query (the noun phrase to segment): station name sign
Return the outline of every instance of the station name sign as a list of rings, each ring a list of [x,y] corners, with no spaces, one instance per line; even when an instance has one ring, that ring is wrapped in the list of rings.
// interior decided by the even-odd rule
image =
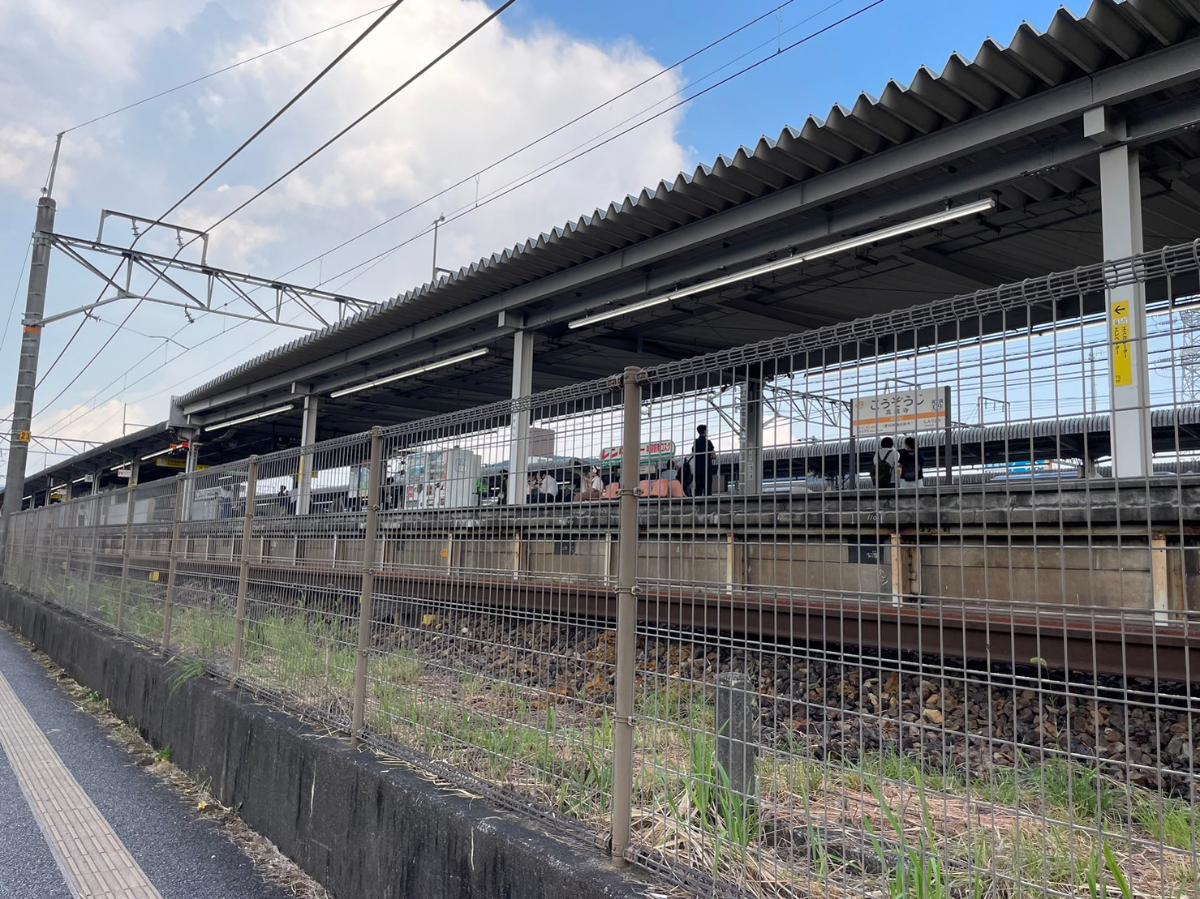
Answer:
[[[852,435],[856,437],[879,436],[893,436],[947,428],[950,426],[951,395],[949,387],[937,388],[918,388],[892,393],[856,398],[853,404]]]

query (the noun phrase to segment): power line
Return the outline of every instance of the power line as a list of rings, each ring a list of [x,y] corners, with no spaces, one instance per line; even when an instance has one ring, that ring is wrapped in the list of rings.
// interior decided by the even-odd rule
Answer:
[[[130,249],[147,233],[177,209],[225,167],[301,99],[405,1],[394,0],[369,26],[341,51],[278,110],[260,126],[221,162],[151,223],[148,228],[136,235]],[[117,328],[104,342],[83,367],[41,411],[56,402],[75,384],[112,342],[144,302],[139,299]],[[78,335],[86,321],[85,317],[60,354],[60,359]],[[194,237],[179,247],[171,259],[177,258],[181,252],[198,238]],[[239,211],[234,210],[209,229],[210,231]],[[161,271],[145,293],[149,293],[162,278]],[[116,277],[120,267],[120,262],[109,279]],[[102,298],[106,287],[102,287],[96,301]],[[516,1],[509,0],[509,5]]]
[[[304,36],[256,54],[140,99],[67,128],[59,133],[66,134],[150,102],[263,58],[358,21],[385,8],[385,6],[379,6]]]
[[[3,331],[0,335],[0,353],[6,341],[12,317],[23,281],[24,273],[32,251],[32,238],[27,247],[17,279]]]
[[[672,97],[681,96],[685,93],[685,87],[657,100],[555,157],[529,170],[524,174],[501,185],[498,191],[539,173],[548,174],[550,170],[542,171],[557,161],[565,160],[577,151],[586,147],[664,103]],[[431,226],[426,226],[420,232],[380,253],[319,282],[325,284],[359,269],[358,273],[340,283],[337,290],[343,290],[349,285],[378,266],[392,253],[431,233]],[[762,42],[692,81],[693,85],[699,84],[765,46],[778,43],[778,37],[791,32],[833,8],[842,4],[846,0],[836,0],[783,30],[771,40]],[[320,255],[284,274],[290,274],[300,268],[341,248],[375,230],[430,202],[465,182],[468,178],[406,209],[349,239]],[[450,212],[450,221],[454,221],[464,212],[479,204],[477,199],[462,205]]]
[[[690,94],[671,106],[613,135],[600,143],[572,155],[549,168],[544,165],[532,170],[533,174],[529,177],[523,176],[510,182],[481,202],[470,204],[465,207],[460,207],[460,211],[452,216],[450,221],[457,220],[475,209],[499,199],[527,184],[564,166],[632,131],[691,101],[696,99],[773,59],[800,46],[825,33],[851,20],[877,6],[882,4],[883,0],[874,0],[876,1],[866,5],[818,30],[813,31],[802,38],[785,46],[778,46],[775,51],[749,65],[742,68],[714,84]],[[782,3],[765,13],[736,28],[698,50],[691,53],[664,69],[616,95],[605,102],[600,104],[577,116],[540,137],[485,167],[481,172],[489,170],[550,137],[591,114],[623,97],[657,77],[681,65],[705,51],[719,44],[788,5],[792,0]],[[393,221],[416,208],[473,179],[476,175],[472,174],[420,203],[416,204],[401,212],[382,221],[376,225],[313,258],[290,269],[278,277],[282,277],[292,273],[333,252]],[[416,235],[343,271],[322,280],[321,284],[327,283],[367,265],[377,264],[386,256],[398,249],[413,242],[429,233],[429,229],[424,229]],[[837,0],[780,33],[788,33],[808,21],[840,4],[843,0]],[[732,63],[726,63],[697,80],[702,80],[726,67]],[[734,61],[743,58],[755,49],[761,48],[771,41],[760,44],[747,53],[740,54]],[[139,381],[143,380],[164,366],[160,365],[140,378]],[[219,335],[215,334],[213,338],[208,338],[196,344],[193,348],[197,348]],[[373,110],[393,96],[394,92],[363,116],[369,115]],[[510,3],[497,10],[489,19],[501,13]],[[360,117],[356,122],[335,136],[334,140],[364,117]],[[231,358],[247,348],[244,347],[224,358]],[[209,370],[219,364],[218,362],[201,370]],[[489,20],[484,20],[475,30],[481,28]],[[661,99],[646,109],[652,108],[662,102]],[[290,172],[280,177],[274,184],[286,177]],[[228,215],[231,215],[240,210],[240,206]],[[312,158],[311,154],[306,160],[302,161],[299,165]],[[261,192],[271,189],[271,184]],[[465,41],[469,34],[457,43]],[[256,198],[252,197],[247,203],[251,202]],[[57,428],[59,426],[57,422],[53,427]],[[180,352],[175,358],[184,354]],[[629,121],[628,117],[622,123]],[[235,324],[234,328],[241,326]],[[675,95],[681,93],[676,91]],[[129,373],[128,369],[125,374]]]
[[[850,21],[882,4],[886,0],[875,0],[785,46],[784,46],[712,84],[686,96],[665,108],[548,167],[542,166],[532,174],[515,179],[482,199],[466,205],[444,220],[442,227],[460,219],[597,150],[659,118],[806,43]],[[371,264],[426,235],[432,230],[428,227],[418,234],[380,252],[333,276],[329,280],[340,277],[365,265]]]
[[[612,141],[717,88],[777,57],[796,48],[882,4],[885,0],[874,0],[849,14],[821,28],[816,30],[737,71],[716,83],[691,94],[669,107],[629,127],[593,146],[573,155],[550,168],[528,178],[520,179],[483,200],[472,204],[446,221],[454,221],[487,204],[493,202]],[[326,283],[369,263],[378,261],[384,256],[430,232],[428,228],[418,234],[395,246],[321,282]]]
[[[772,8],[740,25],[618,93],[503,156],[477,171],[444,188],[431,196],[381,221],[337,245],[281,273],[277,278],[285,277],[352,243],[464,184],[476,178],[537,145],[650,83],[665,74],[676,69],[702,54],[726,41],[792,4],[796,0],[785,0]],[[840,4],[845,0],[836,1],[808,16],[779,34],[786,34],[808,21]],[[385,256],[378,256],[368,267],[352,277],[347,283],[356,279],[382,262]],[[95,394],[93,399],[114,383],[129,374],[141,362],[139,361]],[[318,285],[327,283],[360,267],[363,263],[345,271],[318,282]],[[734,58],[734,62],[771,42],[765,42]],[[697,79],[701,81],[733,63],[727,63]],[[428,233],[426,229],[408,241],[416,240]],[[644,108],[643,112],[662,102],[661,100]],[[631,117],[624,119],[617,127],[640,114],[640,112]],[[176,336],[183,330],[183,326],[171,336]],[[241,326],[240,322],[228,330],[233,330]],[[56,422],[53,427],[57,428],[60,424]],[[201,371],[212,369],[212,365]],[[681,93],[677,90],[673,95]]]
[[[786,0],[781,3],[636,83],[545,133],[420,201],[415,203],[283,273],[279,277],[283,277],[307,266],[320,259],[337,251],[483,175],[636,91],[666,74],[682,66],[696,57],[721,44],[795,2],[795,0]],[[803,20],[800,24],[846,0],[837,1]],[[328,278],[318,283],[327,283],[333,278]]]
[[[420,202],[409,206],[405,209],[379,222],[335,246],[330,248],[303,262],[294,266],[276,277],[279,278],[285,277],[326,256],[339,250],[358,240],[380,228],[381,228],[414,210],[425,204],[430,203],[434,200],[472,180],[506,162],[550,138],[585,119],[602,109],[620,100],[626,96],[659,78],[665,74],[672,71],[711,49],[718,46],[733,37],[761,22],[765,18],[772,16],[787,7],[793,4],[794,0],[785,0],[766,11],[729,31],[712,41],[710,41],[702,47],[697,49],[668,65],[656,72],[612,96],[605,101],[566,121],[549,131],[536,138],[492,162],[475,172],[433,194]],[[780,32],[780,34],[787,34],[805,23],[836,6],[839,5],[846,0],[836,0],[834,2],[803,19],[799,22]],[[96,391],[96,396],[100,395],[106,389],[114,383],[124,377],[144,361],[149,358],[149,354],[142,359],[135,363],[122,374],[110,382],[100,390]],[[365,274],[377,265],[383,262],[383,257],[375,258],[373,263],[353,277],[347,283],[355,280]],[[759,43],[747,53],[739,54],[733,61],[741,59],[770,42]],[[317,282],[320,284],[327,283],[335,278],[354,270],[353,268]],[[731,62],[726,62],[726,64],[719,67],[714,70],[703,75],[700,80],[706,79],[712,74],[731,64]],[[426,229],[419,234],[414,236],[413,241],[428,233]],[[652,108],[662,101],[656,101],[652,106],[643,108],[642,112],[646,112],[646,110]],[[175,331],[172,337],[177,336],[182,329],[182,325],[180,329]],[[235,324],[231,330],[240,328],[241,324]],[[617,124],[623,124],[631,119],[627,118]],[[177,360],[184,353],[181,353],[175,356]],[[676,91],[672,96],[678,96],[680,91]],[[207,366],[204,371],[208,370],[213,366]],[[59,427],[58,422],[55,422],[54,427]],[[632,118],[641,113],[636,113]],[[533,169],[535,173],[537,169]],[[601,135],[606,132],[601,132]]]
[[[124,390],[145,380],[165,368],[170,362],[158,363],[154,368],[140,376],[131,384],[125,384],[98,403],[94,402],[91,410],[77,410],[64,416],[45,430],[52,435],[58,428],[68,426],[113,399]],[[171,361],[175,361],[186,352],[196,349],[224,336],[242,323],[240,323],[232,328],[212,335],[197,342],[187,349],[177,354]],[[170,390],[192,379],[196,374],[192,373],[167,386],[135,398],[132,402],[137,402]],[[253,342],[246,344],[200,370],[207,371],[220,366],[253,346]],[[108,387],[123,379],[133,368],[109,382],[96,396]],[[299,317],[298,313],[293,320]]]
[[[293,166],[210,226],[205,231],[209,233],[279,184],[381,108],[514,4],[517,0],[507,0],[431,61],[362,114]],[[351,50],[404,0],[397,0],[377,20],[278,113],[201,182],[150,226],[151,228],[189,197],[214,175],[288,108]],[[48,405],[54,404],[76,382],[115,338],[142,303],[140,299],[117,329],[75,376]],[[197,238],[192,238],[176,252],[175,257]],[[151,285],[150,290],[161,278],[161,273]]]
[[[418,71],[290,168],[218,220],[206,230],[211,231],[230,218],[247,207],[320,154],[346,134],[367,119],[440,62],[493,20],[498,17],[514,4],[517,0],[507,0]]]

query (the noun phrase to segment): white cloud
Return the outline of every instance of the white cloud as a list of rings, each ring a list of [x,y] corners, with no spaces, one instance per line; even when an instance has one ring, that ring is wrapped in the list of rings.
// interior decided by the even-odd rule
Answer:
[[[0,125],[0,186],[15,188],[37,188],[46,172],[44,163],[47,146],[44,136],[35,128],[27,124],[18,122]]]
[[[447,186],[658,71],[662,64],[628,43],[603,48],[547,27],[517,35],[500,20],[491,24],[318,159],[292,177],[243,217],[314,216],[343,227],[325,230],[338,240]],[[687,155],[674,136],[680,120],[677,111],[536,182],[447,228],[439,262],[463,265],[593,210],[683,169]],[[474,0],[410,0],[356,50],[324,85],[287,115],[285,130],[306,139],[272,155],[280,171],[405,80],[488,13],[488,7]],[[478,187],[483,196],[574,148],[582,142],[680,86],[673,73],[482,177]],[[255,97],[282,97],[330,58],[332,42],[313,41],[269,65],[265,62],[242,68],[226,83],[229,108]],[[254,42],[231,48],[219,61],[243,57],[317,24],[333,12],[299,0],[281,0],[266,23],[267,33]],[[471,203],[477,189],[473,181],[389,227],[388,236],[399,240],[422,229],[437,215]],[[394,293],[425,277],[429,263],[424,258],[392,267]],[[343,253],[346,262],[371,255],[370,248]]]
[[[19,51],[52,54],[79,68],[102,74],[105,81],[130,81],[139,78],[139,51],[145,43],[159,37],[164,31],[180,29],[203,8],[203,3],[198,1],[163,3],[158,0],[110,0],[88,3],[86,8],[60,0],[0,0],[0,27]]]
[[[154,0],[106,0],[89,3],[86,8],[60,0],[0,0],[0,34],[4,34],[4,53],[0,55],[0,106],[5,122],[0,128],[0,190],[9,189],[23,197],[40,188],[49,164],[56,132],[131,99],[127,92],[146,93],[141,64],[148,47],[166,34],[179,32],[203,7],[201,0],[165,4]],[[69,195],[80,178],[96,177],[101,141],[110,163],[122,158],[112,151],[119,148],[120,136],[107,124],[69,135],[56,179],[56,195]]]
[[[492,23],[362,126],[213,234],[210,263],[272,276],[444,187],[658,71],[663,65],[629,42],[604,47],[566,34],[549,23],[517,31],[503,18]],[[25,198],[41,184],[56,129],[362,12],[360,0],[267,0],[255,5],[163,4],[148,0],[100,3],[84,17],[67,0],[0,1],[0,28],[22,50],[0,57],[0,194]],[[101,207],[155,216],[263,121],[367,25],[361,21],[67,136],[59,177],[59,230],[87,235]],[[478,0],[409,0],[318,87],[174,216],[178,223],[206,227],[296,161],[417,70],[486,15],[490,7]],[[438,264],[449,267],[467,264],[676,174],[689,160],[678,139],[678,110],[442,230]],[[480,178],[479,191],[485,196],[681,86],[673,73]],[[438,215],[471,203],[477,186],[472,181],[321,264],[326,277],[423,230]],[[428,238],[390,257],[351,286],[354,292],[374,299],[400,292],[429,277]],[[141,350],[123,335],[62,402],[77,402],[124,370]],[[228,353],[225,342],[217,341],[172,363],[171,381],[194,374],[193,385],[220,372],[204,369]],[[154,334],[179,324],[173,310],[140,309],[131,325]],[[295,336],[290,331],[263,332],[257,352]],[[155,398],[144,416],[159,421],[166,408],[166,396]],[[81,279],[66,292],[95,292],[99,287]],[[112,415],[101,410],[83,419],[103,425]],[[317,265],[291,277],[316,280]],[[65,293],[49,297],[49,307],[66,303]],[[64,372],[83,362],[73,357],[63,361]],[[52,275],[52,293],[66,266]],[[32,211],[22,206],[22,228]]]

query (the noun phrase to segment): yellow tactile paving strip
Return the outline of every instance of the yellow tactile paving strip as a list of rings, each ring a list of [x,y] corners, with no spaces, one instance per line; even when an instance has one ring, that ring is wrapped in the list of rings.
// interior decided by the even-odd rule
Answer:
[[[4,677],[0,673],[0,742],[36,820],[44,835],[73,895],[82,899],[162,899],[159,893],[59,757]]]

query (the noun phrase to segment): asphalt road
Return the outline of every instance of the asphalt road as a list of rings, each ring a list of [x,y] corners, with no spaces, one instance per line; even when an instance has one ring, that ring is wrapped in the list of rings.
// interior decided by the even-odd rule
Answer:
[[[292,894],[264,882],[247,856],[223,835],[218,825],[199,816],[191,805],[135,762],[129,752],[110,739],[101,724],[77,708],[40,665],[6,631],[0,630],[0,672],[69,770],[164,899],[284,899]],[[67,883],[26,800],[8,757],[0,750],[0,899],[72,899]]]

